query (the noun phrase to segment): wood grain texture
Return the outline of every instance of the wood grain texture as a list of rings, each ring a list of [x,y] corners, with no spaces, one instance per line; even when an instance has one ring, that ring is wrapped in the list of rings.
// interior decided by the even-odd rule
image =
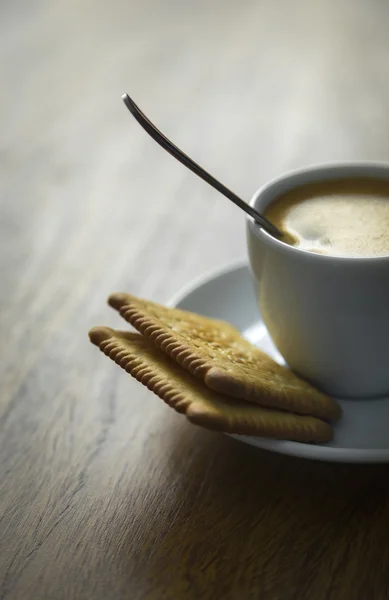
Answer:
[[[389,470],[383,466],[358,467],[313,463],[257,451],[226,438],[192,427],[103,357],[87,340],[87,330],[94,324],[119,325],[121,319],[104,305],[107,294],[121,289],[163,302],[194,276],[244,254],[244,220],[238,210],[159,149],[132,120],[119,98],[127,90],[141,107],[181,147],[243,197],[249,198],[260,184],[289,168],[332,159],[389,159],[389,4],[381,0],[297,0],[289,3],[278,0],[165,0],[114,1],[90,0],[5,0],[0,6],[0,198],[0,355],[0,600],[147,599],[382,600],[389,598]]]

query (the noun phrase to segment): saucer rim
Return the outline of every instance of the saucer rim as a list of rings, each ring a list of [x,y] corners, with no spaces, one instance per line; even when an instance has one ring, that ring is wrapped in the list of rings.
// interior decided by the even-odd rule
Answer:
[[[286,455],[314,460],[345,463],[384,463],[389,462],[389,449],[368,449],[336,448],[321,444],[316,445],[284,440],[276,440],[258,437],[243,436],[235,434],[225,434],[234,439],[260,449],[266,450]],[[241,258],[230,262],[219,267],[211,269],[193,279],[179,289],[166,304],[170,307],[178,307],[191,293],[215,280],[243,269],[250,273],[250,267],[247,259]]]
[[[172,308],[176,307],[178,303],[184,301],[188,295],[196,290],[201,286],[203,286],[218,278],[231,272],[246,268],[250,272],[250,267],[246,258],[241,258],[229,262],[219,267],[214,267],[195,277],[187,283],[182,286],[168,301],[166,305]]]

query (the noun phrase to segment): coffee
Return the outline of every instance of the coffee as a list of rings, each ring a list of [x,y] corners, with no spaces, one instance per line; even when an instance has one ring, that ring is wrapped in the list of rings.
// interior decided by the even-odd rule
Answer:
[[[284,233],[283,241],[291,245],[307,251],[337,256],[360,257],[389,256],[389,181],[368,178],[364,177],[317,182],[295,188],[278,197],[265,211],[265,216]]]

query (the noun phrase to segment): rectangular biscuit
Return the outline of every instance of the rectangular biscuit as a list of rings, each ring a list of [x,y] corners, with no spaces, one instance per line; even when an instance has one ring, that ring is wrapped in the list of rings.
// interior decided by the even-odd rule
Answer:
[[[131,325],[150,340],[185,369],[204,382],[208,388],[223,394],[262,405],[301,414],[310,415],[330,421],[337,421],[341,414],[340,407],[332,398],[321,392],[286,368],[277,363],[242,337],[237,329],[225,322],[207,318],[197,314],[174,308],[170,308],[123,293],[111,294],[108,301]]]
[[[107,327],[95,327],[89,333],[90,339],[104,353],[178,412],[185,414],[191,422],[209,429],[237,434],[267,437],[305,442],[326,442],[332,438],[332,428],[326,423],[311,416],[303,416],[267,408],[248,402],[227,397],[210,389],[201,381],[186,371],[159,349],[147,338],[135,333],[116,331]]]

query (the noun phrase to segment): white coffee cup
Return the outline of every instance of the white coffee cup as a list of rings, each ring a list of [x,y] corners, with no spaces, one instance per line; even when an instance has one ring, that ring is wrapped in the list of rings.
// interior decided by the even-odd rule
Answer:
[[[247,237],[249,258],[259,307],[261,315],[276,346],[292,369],[330,394],[340,397],[367,398],[380,396],[389,393],[389,257],[339,257],[309,252],[288,245],[270,235],[248,218],[247,223]],[[389,180],[389,164],[371,163],[346,163],[317,166],[289,173],[272,181],[258,190],[250,203],[262,214],[267,206],[281,194],[305,183],[360,176]]]

